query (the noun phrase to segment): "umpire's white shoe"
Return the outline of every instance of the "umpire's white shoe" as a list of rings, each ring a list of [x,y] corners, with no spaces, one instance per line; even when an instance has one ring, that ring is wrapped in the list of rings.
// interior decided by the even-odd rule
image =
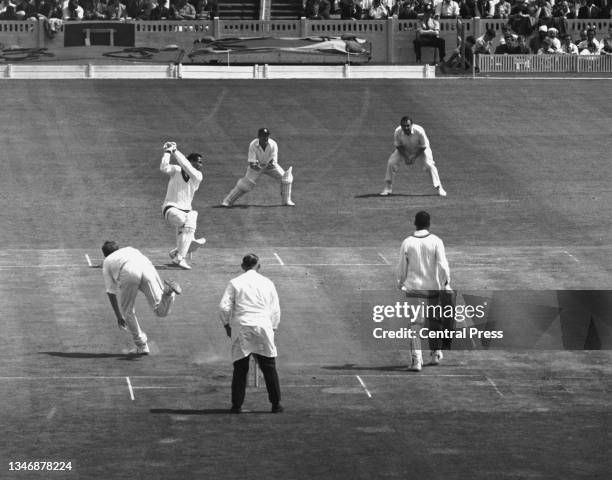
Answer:
[[[128,353],[134,355],[148,355],[149,353],[149,348],[147,344],[145,344],[141,346],[136,346],[129,351]]]
[[[288,200],[282,205],[287,206],[295,206],[295,203],[293,201],[289,200]]]
[[[438,195],[444,197],[448,196],[446,192],[441,185],[438,188]]]
[[[441,350],[435,350],[431,352],[431,356],[430,360],[429,365],[439,365],[441,360],[443,359],[443,354]]]
[[[392,189],[388,187],[385,187],[383,191],[380,194],[380,196],[387,196],[391,194],[392,193]]]
[[[422,368],[422,358],[418,357],[412,357],[412,360],[411,365],[408,370],[411,371],[416,372],[420,372]]]
[[[185,259],[180,259],[179,261],[176,257],[173,261],[173,264],[178,267],[179,267],[185,270],[191,270],[191,266],[188,264],[187,263]]]

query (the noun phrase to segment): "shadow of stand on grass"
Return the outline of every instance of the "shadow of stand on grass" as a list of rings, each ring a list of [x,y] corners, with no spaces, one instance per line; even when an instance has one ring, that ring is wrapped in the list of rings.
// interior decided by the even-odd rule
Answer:
[[[185,415],[214,415],[219,414],[234,415],[236,414],[231,413],[229,408],[221,409],[222,408],[208,409],[177,409],[160,408],[156,409],[150,409],[150,412],[154,414],[162,414]],[[268,414],[271,412],[268,410],[245,410],[243,409],[240,414]]]

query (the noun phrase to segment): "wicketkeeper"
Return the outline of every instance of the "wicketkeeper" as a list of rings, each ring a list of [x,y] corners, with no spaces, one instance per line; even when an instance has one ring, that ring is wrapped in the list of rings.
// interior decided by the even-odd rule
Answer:
[[[227,207],[233,205],[236,200],[254,188],[259,177],[263,173],[281,181],[281,196],[283,205],[294,206],[295,204],[291,199],[292,184],[293,180],[292,171],[292,166],[285,171],[278,163],[278,146],[276,142],[270,138],[270,131],[266,128],[260,128],[258,131],[258,137],[250,142],[248,153],[248,166],[246,174],[243,178],[239,179],[235,186],[229,193],[222,202],[222,206]]]

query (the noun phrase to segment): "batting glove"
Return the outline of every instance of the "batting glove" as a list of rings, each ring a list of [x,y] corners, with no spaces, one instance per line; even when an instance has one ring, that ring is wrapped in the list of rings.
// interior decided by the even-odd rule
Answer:
[[[175,142],[165,142],[163,146],[163,150],[169,153],[173,153],[177,148],[177,146]]]

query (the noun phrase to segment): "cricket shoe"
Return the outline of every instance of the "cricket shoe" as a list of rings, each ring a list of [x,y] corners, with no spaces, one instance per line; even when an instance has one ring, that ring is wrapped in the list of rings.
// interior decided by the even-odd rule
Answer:
[[[284,407],[280,404],[274,404],[271,409],[271,413],[280,413],[284,411]]]
[[[440,362],[443,358],[443,354],[441,350],[435,350],[431,352],[431,355],[429,365],[431,365],[435,366],[440,364]]]
[[[288,200],[282,205],[287,206],[295,206],[295,203],[293,201],[289,200]]]
[[[191,253],[195,251],[201,247],[206,243],[206,239],[203,237],[200,238],[192,240],[188,249],[187,253]]]
[[[448,196],[446,192],[441,185],[438,188],[438,195],[444,197]]]
[[[392,193],[392,189],[388,187],[385,187],[383,191],[380,194],[380,196],[387,196],[391,194]]]
[[[408,370],[414,372],[420,372],[422,368],[422,359],[418,357],[412,357],[412,360],[411,365]]]
[[[183,269],[186,270],[191,270],[192,267],[183,259],[178,260],[176,257],[173,261],[173,265]]]
[[[169,252],[169,257],[173,260],[174,260],[178,253],[178,249],[176,247]]]
[[[231,206],[229,202],[225,200],[221,203],[222,208],[223,207],[229,207]]]
[[[129,351],[128,353],[132,355],[149,355],[149,348],[147,344],[145,344],[141,346],[136,346]]]
[[[176,281],[172,280],[164,280],[164,282],[167,288],[166,293],[170,293],[172,292],[178,295],[182,294],[182,290],[180,286]]]

